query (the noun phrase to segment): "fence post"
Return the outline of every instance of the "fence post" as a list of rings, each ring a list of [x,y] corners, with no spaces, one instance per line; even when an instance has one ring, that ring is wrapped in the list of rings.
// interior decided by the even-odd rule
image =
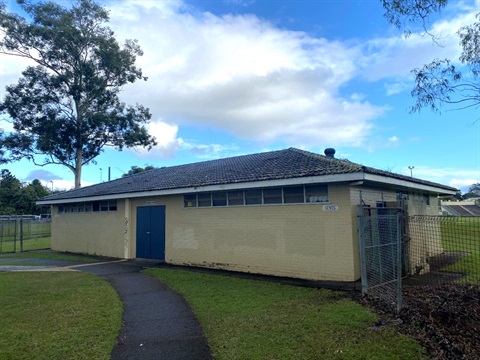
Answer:
[[[23,220],[24,219],[20,218],[20,247],[20,252],[23,252]]]
[[[397,260],[396,258],[397,266],[397,272],[396,276],[397,288],[397,295],[396,308],[398,314],[401,310],[403,305],[402,302],[402,240],[403,236],[402,215],[400,211],[397,215]]]
[[[366,258],[364,232],[364,215],[363,206],[359,204],[358,209],[358,222],[359,238],[360,256],[361,274],[361,278],[362,294],[366,294],[368,287],[367,277],[366,262]]]
[[[17,220],[16,218],[13,220],[14,224],[14,231],[13,246],[14,254],[16,251],[17,235]]]

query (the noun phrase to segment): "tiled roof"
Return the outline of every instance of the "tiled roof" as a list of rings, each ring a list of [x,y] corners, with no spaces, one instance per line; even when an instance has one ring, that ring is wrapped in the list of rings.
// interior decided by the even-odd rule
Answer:
[[[445,190],[456,191],[456,189],[435,183],[363,166],[349,161],[333,158],[294,148],[240,156],[176,166],[159,168],[110,181],[57,194],[46,197],[40,200],[43,202],[77,198],[101,196],[150,191],[188,188],[204,186],[287,179],[327,175],[335,175],[361,172],[380,175],[426,185],[438,187]]]

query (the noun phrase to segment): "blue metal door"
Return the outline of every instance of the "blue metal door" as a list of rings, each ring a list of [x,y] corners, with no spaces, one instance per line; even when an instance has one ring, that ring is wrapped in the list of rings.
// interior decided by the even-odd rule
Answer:
[[[136,258],[143,258],[163,260],[165,259],[165,206],[146,206],[137,208],[136,246]]]

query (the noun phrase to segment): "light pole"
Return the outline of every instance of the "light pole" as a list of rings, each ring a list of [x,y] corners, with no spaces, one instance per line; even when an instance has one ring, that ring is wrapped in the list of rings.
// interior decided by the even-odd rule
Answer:
[[[412,170],[416,167],[414,166],[408,166],[408,167],[410,170],[411,177],[413,177],[413,173]]]

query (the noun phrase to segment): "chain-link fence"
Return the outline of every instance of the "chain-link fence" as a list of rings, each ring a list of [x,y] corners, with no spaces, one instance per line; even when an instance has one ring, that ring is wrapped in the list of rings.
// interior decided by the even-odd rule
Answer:
[[[49,249],[51,245],[51,223],[50,219],[35,219],[12,218],[8,219],[0,219],[0,253],[6,253],[42,249]]]
[[[410,253],[411,259],[415,259],[415,265],[410,270],[410,275],[405,284],[438,285],[449,283],[466,284],[480,284],[480,217],[427,216],[423,216],[412,216],[408,218]]]
[[[426,214],[435,210],[425,208],[429,203],[425,196],[408,194],[398,191],[378,191],[374,189],[354,189],[351,193],[351,201],[358,204],[360,258],[361,262],[362,292],[393,306],[398,311],[402,305],[402,285],[480,284],[480,217],[458,217]]]
[[[380,298],[394,310],[399,311],[402,306],[402,270],[408,258],[405,254],[405,231],[404,204],[402,195],[394,191],[381,191],[373,189],[352,190],[352,201],[360,204],[358,208],[360,257],[361,267],[362,293],[376,298]]]
[[[401,208],[374,208],[361,206],[359,209],[359,227],[361,260],[362,282],[362,292],[370,296],[383,299],[389,305],[398,312],[402,306],[402,269],[403,253],[402,249],[403,243],[403,213]]]

